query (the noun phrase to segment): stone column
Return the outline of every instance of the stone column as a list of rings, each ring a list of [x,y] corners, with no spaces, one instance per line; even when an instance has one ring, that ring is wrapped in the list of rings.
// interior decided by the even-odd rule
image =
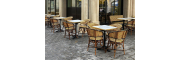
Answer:
[[[81,2],[81,18],[82,20],[87,19],[88,19],[88,0],[81,0],[82,4]]]
[[[124,3],[123,6],[124,4],[123,9],[123,14],[124,18],[130,17],[134,17],[135,15],[135,0],[124,0]]]
[[[128,14],[127,12],[128,8],[128,0],[123,0],[123,17],[126,18]]]
[[[135,17],[135,0],[132,0],[132,17]]]
[[[99,0],[89,0],[89,18],[90,18],[92,23],[95,23],[100,24],[99,21]]]
[[[66,17],[66,0],[59,0],[59,15],[62,17]]]

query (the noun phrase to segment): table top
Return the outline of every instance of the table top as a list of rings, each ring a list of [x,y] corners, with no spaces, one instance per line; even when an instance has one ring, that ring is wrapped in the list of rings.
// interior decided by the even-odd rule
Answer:
[[[57,15],[47,15],[47,17],[52,17]]]
[[[52,18],[55,19],[63,19],[67,17],[54,17],[56,18]]]
[[[116,18],[119,19],[127,20],[130,19],[136,19],[134,18]]]
[[[83,21],[84,20],[67,20],[68,22],[75,23],[79,23]]]
[[[102,30],[111,30],[116,28],[118,27],[115,27],[107,25],[100,25],[98,26],[92,26],[95,28]]]

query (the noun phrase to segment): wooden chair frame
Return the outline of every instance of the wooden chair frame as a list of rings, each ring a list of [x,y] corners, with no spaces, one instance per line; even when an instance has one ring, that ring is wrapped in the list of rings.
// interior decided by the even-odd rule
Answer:
[[[82,31],[82,36],[83,38],[83,34],[86,34],[84,33],[88,31],[86,30],[87,26],[87,25],[90,21],[90,19],[86,19],[85,21],[84,19],[84,23],[80,23],[80,25],[82,25],[86,26],[86,27],[86,28],[83,27],[79,27],[79,32]],[[78,34],[79,34],[79,33],[78,32]]]
[[[125,54],[124,44],[125,38],[126,37],[128,30],[127,32],[127,28],[126,30],[117,31],[113,31],[109,33],[108,36],[109,34],[108,39],[108,47],[112,46],[112,48],[111,49],[109,48],[107,49],[113,50],[114,50],[114,57],[115,59],[115,54],[118,46],[120,46],[120,48],[121,48],[120,44],[121,45],[123,46],[123,50],[117,50],[120,51],[124,51],[124,56]],[[118,36],[118,32],[122,32],[122,35],[120,39],[124,40],[121,42],[116,42],[116,39],[117,41],[119,34]],[[115,34],[114,37],[112,36],[110,36],[110,33],[114,33]],[[110,40],[110,38],[113,38],[115,39],[115,42]],[[107,51],[106,49],[105,53]]]
[[[50,26],[50,21],[46,16],[45,19],[45,26]]]
[[[95,32],[102,32],[94,29],[86,28],[87,30],[88,35],[89,39],[87,51],[88,51],[88,49],[90,46],[91,41],[93,43],[95,47],[91,47],[91,48],[95,48],[95,54],[96,56],[96,52],[97,48],[101,48],[96,46],[98,45],[96,44],[100,43],[101,47],[102,46],[104,45],[101,45],[102,41],[103,43],[103,35],[101,36],[97,36],[97,33]],[[101,40],[96,40],[97,37],[102,37]],[[90,39],[90,37],[94,37],[96,39],[92,40]],[[93,30],[93,35],[91,35],[92,33]],[[91,30],[91,31],[90,32],[90,30]]]
[[[52,26],[51,33],[53,29],[53,34],[56,26],[58,29],[60,28],[60,24],[59,24],[57,19],[50,19],[50,20],[52,24]],[[56,24],[57,24],[58,25],[56,25]]]
[[[74,26],[70,26],[68,25],[73,23],[67,23],[69,22],[65,21],[64,20],[63,25],[65,28],[65,32],[64,39],[66,36],[66,32],[68,32],[69,39],[70,41],[70,36],[74,36],[72,35],[75,34],[76,32],[76,30]],[[73,31],[74,29],[75,31],[75,32],[74,34]],[[68,29],[71,28],[73,29]],[[67,28],[67,29],[66,30],[66,28]],[[77,35],[76,36],[77,38]]]
[[[129,25],[132,25],[132,26],[126,26],[130,31],[132,36],[132,30],[135,29],[135,20],[132,20],[132,22],[131,23],[128,23]],[[134,27],[133,26],[134,26]]]

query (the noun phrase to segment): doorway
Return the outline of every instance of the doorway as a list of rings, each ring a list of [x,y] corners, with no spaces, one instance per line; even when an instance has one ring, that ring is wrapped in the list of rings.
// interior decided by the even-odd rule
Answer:
[[[47,14],[55,15],[59,15],[59,0],[46,0],[46,7],[47,11],[46,9]]]
[[[81,19],[81,0],[66,0],[67,4],[66,2],[67,6],[67,18],[69,16],[73,16],[73,19]]]
[[[110,25],[111,24],[110,21],[110,15],[123,15],[123,0],[99,0],[99,20],[101,25]]]

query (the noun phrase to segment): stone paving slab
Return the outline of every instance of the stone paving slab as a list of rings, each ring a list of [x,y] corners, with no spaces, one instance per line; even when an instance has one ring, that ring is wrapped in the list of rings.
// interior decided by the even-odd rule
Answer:
[[[135,60],[135,32],[133,32],[133,35],[130,35],[130,33],[128,33],[125,41],[125,54],[126,52],[125,56],[123,51],[116,51],[116,56],[114,59],[114,52],[112,49],[111,52],[106,52],[106,54],[104,50],[96,50],[96,56],[95,53],[95,49],[93,48],[89,48],[88,52],[87,50],[88,42],[88,37],[86,33],[83,37],[77,39],[73,39],[69,40],[68,35],[65,39],[64,36],[64,32],[54,32],[56,33],[51,32],[51,28],[45,27],[45,59],[48,60]],[[120,49],[122,49],[122,46],[121,48],[117,47]],[[93,46],[92,43],[91,45]],[[81,34],[80,36],[82,36]]]

